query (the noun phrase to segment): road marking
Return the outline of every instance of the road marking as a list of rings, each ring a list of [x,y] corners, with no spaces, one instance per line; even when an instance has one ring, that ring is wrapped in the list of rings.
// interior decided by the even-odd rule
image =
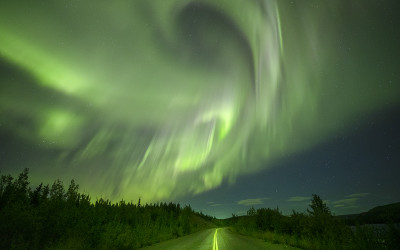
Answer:
[[[213,250],[218,250],[218,245],[217,236],[218,228],[217,228],[214,234],[214,237]]]

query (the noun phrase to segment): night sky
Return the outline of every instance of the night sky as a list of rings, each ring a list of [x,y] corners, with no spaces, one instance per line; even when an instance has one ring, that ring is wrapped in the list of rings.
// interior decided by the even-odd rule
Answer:
[[[189,204],[196,210],[221,218],[244,213],[251,207],[278,207],[287,215],[293,210],[305,211],[313,193],[320,195],[335,214],[359,213],[376,206],[400,201],[400,24],[397,0],[379,0],[298,0],[135,0],[127,1],[29,0],[9,1],[0,1],[0,174],[17,174],[28,166],[32,185],[51,183],[59,177],[67,185],[72,178],[80,185],[81,192],[90,194],[93,200],[100,197],[114,201],[137,201],[140,196],[143,202],[171,201]]]

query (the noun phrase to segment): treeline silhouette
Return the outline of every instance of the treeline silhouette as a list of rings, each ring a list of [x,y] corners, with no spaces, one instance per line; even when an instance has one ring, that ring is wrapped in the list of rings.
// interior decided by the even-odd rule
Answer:
[[[190,206],[182,207],[178,204],[170,203],[140,204],[140,198],[138,204],[122,201],[113,204],[109,200],[99,199],[92,203],[89,196],[78,192],[79,186],[72,180],[69,186],[65,191],[63,184],[60,180],[56,180],[51,186],[42,184],[33,189],[29,187],[28,169],[26,169],[15,179],[10,175],[2,175],[0,181],[0,249],[86,249],[90,248],[103,249],[132,249],[141,247],[165,240],[185,235],[212,226],[211,220],[215,220],[215,218],[194,212]]]
[[[400,249],[400,234],[399,225],[391,223],[379,226],[367,225],[358,225],[351,227],[345,223],[346,221],[332,215],[330,210],[320,197],[314,194],[311,200],[310,209],[307,209],[307,213],[299,213],[293,210],[292,214],[288,216],[283,215],[279,209],[262,208],[258,209],[251,208],[247,212],[247,216],[238,216],[234,215],[224,222],[234,230],[239,233],[263,239],[270,242],[286,244],[304,249]]]

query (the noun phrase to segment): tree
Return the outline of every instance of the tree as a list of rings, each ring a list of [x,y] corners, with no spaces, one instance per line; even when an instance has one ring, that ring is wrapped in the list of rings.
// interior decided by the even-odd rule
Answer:
[[[256,209],[255,211],[254,207],[252,207],[247,211],[247,215],[250,216],[255,216],[256,214]]]
[[[310,234],[315,236],[321,239],[329,237],[332,232],[334,225],[334,221],[330,211],[326,204],[322,200],[317,194],[313,194],[310,206],[311,210],[307,209],[310,216]]]
[[[280,231],[282,228],[283,220],[283,216],[278,209],[262,208],[256,210],[256,224],[258,228],[265,231],[265,230],[274,231]]]
[[[55,200],[60,201],[65,200],[65,193],[62,181],[61,182],[58,178],[53,184],[51,187],[50,192],[50,196],[52,200]]]
[[[14,199],[24,203],[29,202],[28,199],[28,195],[30,190],[29,187],[29,182],[28,178],[29,170],[28,168],[25,168],[19,175],[17,179],[15,180],[13,184],[14,188]]]
[[[41,183],[34,191],[30,193],[30,200],[32,205],[37,206],[39,205],[40,201],[40,196],[42,191],[43,185],[43,183]]]
[[[71,204],[79,205],[80,194],[78,192],[79,188],[79,184],[78,186],[72,178],[70,185],[67,191],[66,195],[67,201]]]
[[[316,217],[325,216],[331,216],[331,213],[329,208],[328,207],[317,194],[313,194],[310,206],[311,210],[307,209],[307,213],[308,212],[310,216]]]

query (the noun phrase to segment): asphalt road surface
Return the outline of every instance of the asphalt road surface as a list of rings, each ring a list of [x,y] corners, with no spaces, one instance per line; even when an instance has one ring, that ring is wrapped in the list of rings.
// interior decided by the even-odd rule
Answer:
[[[197,250],[195,249],[204,250],[223,250],[228,249],[232,250],[261,249],[272,249],[276,250],[283,249],[296,249],[291,247],[283,245],[278,244],[274,244],[257,239],[237,234],[232,232],[226,228],[219,228],[215,229],[210,229],[199,232],[194,234],[171,240],[156,244],[149,247],[143,249],[154,250],[161,249],[165,250],[172,249],[190,249]]]

